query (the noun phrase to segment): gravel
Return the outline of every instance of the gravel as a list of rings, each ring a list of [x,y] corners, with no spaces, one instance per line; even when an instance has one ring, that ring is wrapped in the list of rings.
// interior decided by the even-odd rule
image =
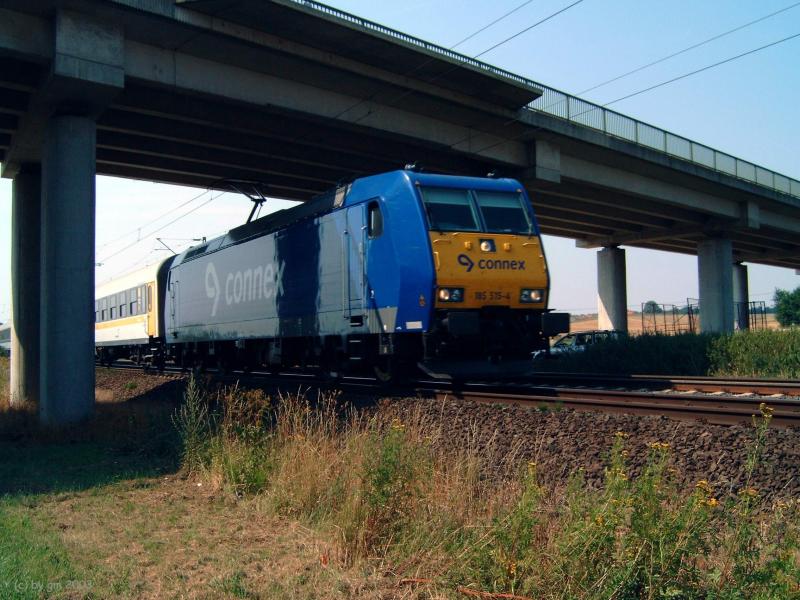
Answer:
[[[395,414],[401,419],[419,419],[442,432],[435,440],[444,452],[457,451],[470,439],[485,454],[495,457],[496,475],[503,477],[502,457],[511,457],[512,470],[530,461],[537,462],[537,473],[550,482],[564,481],[572,473],[583,467],[587,484],[595,488],[601,484],[610,449],[617,431],[626,434],[625,442],[631,474],[636,475],[645,463],[650,442],[670,443],[671,460],[678,482],[690,489],[701,479],[708,479],[720,495],[732,494],[745,486],[744,464],[754,437],[754,427],[747,425],[725,426],[669,419],[665,417],[586,412],[573,410],[547,411],[517,406],[483,404],[453,399],[442,401],[405,399],[385,401],[380,410]],[[761,494],[785,498],[800,497],[800,429],[770,429],[767,433],[763,458],[750,482]]]
[[[455,399],[435,400],[406,398],[383,400],[377,410],[389,418],[396,416],[405,421],[418,420],[441,433],[433,438],[439,449],[447,453],[462,451],[467,444],[473,444],[487,459],[491,477],[503,478],[529,461],[537,462],[537,471],[544,480],[554,483],[565,481],[571,473],[583,468],[586,483],[593,488],[601,485],[611,446],[617,432],[624,432],[630,474],[635,476],[645,463],[650,442],[666,442],[670,444],[672,466],[680,484],[690,490],[701,479],[708,480],[721,496],[735,493],[745,485],[744,464],[754,437],[754,428],[749,425],[715,425],[692,421],[679,421],[663,417],[579,411],[565,408],[557,411],[506,405],[492,405]],[[800,497],[800,429],[772,429],[767,432],[763,457],[750,484],[762,494],[787,499]],[[156,376],[133,371],[97,369],[97,402],[115,402],[144,397],[179,400],[183,377],[175,375]]]

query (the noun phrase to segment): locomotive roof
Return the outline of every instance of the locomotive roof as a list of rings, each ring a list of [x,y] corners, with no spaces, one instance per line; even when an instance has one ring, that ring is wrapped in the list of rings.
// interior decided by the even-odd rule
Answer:
[[[277,231],[299,221],[329,212],[337,207],[360,203],[377,195],[376,189],[387,188],[403,177],[413,184],[441,187],[460,187],[474,189],[490,189],[500,191],[519,191],[523,188],[517,180],[505,178],[499,179],[422,173],[408,170],[399,170],[356,179],[351,183],[338,186],[302,204],[275,212],[230,230],[227,234],[211,240],[199,246],[192,247],[176,257],[173,266],[194,258],[249,239]]]

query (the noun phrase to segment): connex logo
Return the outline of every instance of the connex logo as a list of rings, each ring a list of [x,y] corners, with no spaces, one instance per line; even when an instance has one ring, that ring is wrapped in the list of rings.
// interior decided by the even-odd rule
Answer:
[[[475,264],[473,260],[469,256],[465,254],[460,254],[457,258],[459,264],[466,267],[466,272],[471,272]]]
[[[211,312],[211,317],[216,317],[220,300],[224,296],[226,306],[282,296],[284,292],[282,279],[285,263],[281,262],[277,266],[273,263],[244,270],[227,273],[223,291],[214,263],[210,261],[206,267],[205,278],[205,285],[207,297],[213,301]]]
[[[480,259],[477,263],[478,270],[517,270],[522,271],[526,270],[526,260],[512,260],[490,259]],[[467,254],[460,254],[457,259],[459,264],[465,267],[468,274],[474,268],[476,264]]]

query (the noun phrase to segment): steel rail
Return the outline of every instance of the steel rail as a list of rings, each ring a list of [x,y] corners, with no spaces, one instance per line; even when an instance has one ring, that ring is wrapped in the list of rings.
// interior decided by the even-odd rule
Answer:
[[[547,385],[523,385],[451,382],[438,380],[417,380],[401,385],[385,386],[370,378],[352,377],[330,380],[303,373],[281,373],[276,375],[262,372],[221,374],[209,373],[223,381],[253,381],[280,389],[288,385],[323,391],[340,391],[346,394],[372,398],[397,397],[414,397],[439,400],[451,398],[482,403],[516,405],[548,410],[564,408],[586,411],[665,416],[673,419],[698,421],[724,425],[750,422],[753,416],[759,414],[761,404],[765,403],[772,411],[772,424],[778,427],[800,426],[800,399],[783,396],[773,398],[675,393],[566,387]],[[175,377],[182,375],[180,368],[169,368],[163,375]],[[136,366],[119,364],[110,368],[125,370],[141,370]]]
[[[696,420],[714,424],[728,425],[751,422],[753,416],[760,414],[760,406],[763,399],[745,398],[737,396],[689,396],[681,394],[599,390],[595,389],[546,388],[542,387],[526,390],[504,391],[456,390],[437,390],[436,398],[449,396],[460,399],[493,404],[510,404],[535,407],[549,410],[562,407],[578,410],[631,414],[658,415],[681,420]],[[772,423],[778,427],[800,426],[800,402],[789,399],[764,402],[772,411]]]
[[[630,389],[645,388],[655,390],[671,389],[676,391],[718,393],[772,395],[800,396],[800,381],[791,379],[768,379],[689,376],[635,375],[619,376],[615,375],[543,372],[517,381],[536,383],[561,383],[573,385],[583,385],[613,387],[624,387]]]

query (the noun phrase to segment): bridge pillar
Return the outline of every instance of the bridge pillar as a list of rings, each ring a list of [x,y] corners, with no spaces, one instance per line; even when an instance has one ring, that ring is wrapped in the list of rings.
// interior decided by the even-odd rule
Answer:
[[[736,327],[740,330],[745,330],[749,329],[749,296],[748,273],[748,267],[740,263],[733,264],[733,299],[735,307],[735,315]]]
[[[94,250],[95,228],[95,162],[96,128],[94,119],[83,116],[54,116],[48,120],[43,151],[42,176],[42,235],[40,400],[39,409],[40,419],[45,425],[60,425],[82,420],[92,413],[94,402]]]
[[[36,405],[39,399],[40,299],[40,237],[41,215],[41,169],[39,164],[24,164],[13,179],[12,188],[11,275],[12,281],[11,348],[10,377],[10,401],[13,406]]]
[[[733,331],[734,323],[733,282],[733,263],[732,244],[731,240],[723,238],[708,238],[698,244],[698,264],[700,319],[701,332],[711,332],[728,333]]]
[[[628,332],[627,309],[626,266],[625,250],[618,247],[614,246],[604,248],[597,253],[598,289],[598,329],[611,329]]]

